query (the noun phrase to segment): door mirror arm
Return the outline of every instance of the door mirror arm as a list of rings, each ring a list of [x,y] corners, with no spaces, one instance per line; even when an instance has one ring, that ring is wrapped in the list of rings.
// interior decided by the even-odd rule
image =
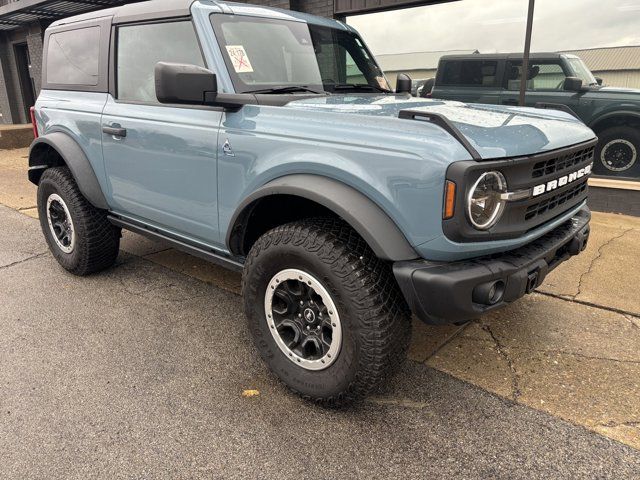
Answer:
[[[217,107],[221,107],[227,110],[236,111],[243,107],[244,105],[257,104],[255,95],[251,94],[220,93],[214,92],[205,92],[205,96],[203,104]]]

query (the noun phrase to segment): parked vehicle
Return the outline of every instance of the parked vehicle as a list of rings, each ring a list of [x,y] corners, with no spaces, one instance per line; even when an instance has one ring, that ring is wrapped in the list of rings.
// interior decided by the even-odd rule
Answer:
[[[185,0],[155,0],[92,13],[53,22],[44,35],[43,87],[32,113],[38,135],[29,152],[29,179],[38,186],[38,209],[43,233],[56,260],[71,273],[84,276],[114,265],[122,228],[155,238],[243,274],[242,293],[249,330],[263,359],[282,381],[304,397],[326,405],[344,404],[362,397],[401,365],[410,342],[411,312],[430,324],[463,322],[510,303],[535,289],[551,269],[586,247],[590,214],[586,206],[587,186],[596,139],[592,131],[564,112],[467,105],[410,97],[410,79],[399,75],[399,93],[390,91],[379,66],[356,31],[344,23],[302,14],[232,3]]]
[[[594,174],[617,177],[640,178],[640,162],[638,158],[640,151],[640,90],[601,86],[602,80],[595,77],[581,59],[574,55],[558,53],[537,53],[531,55],[527,78],[526,105],[547,104],[563,105],[570,108],[583,122],[595,131],[599,138],[595,156]],[[441,58],[434,88],[431,95],[435,98],[490,104],[518,105],[522,62],[522,54],[488,54],[448,55]]]

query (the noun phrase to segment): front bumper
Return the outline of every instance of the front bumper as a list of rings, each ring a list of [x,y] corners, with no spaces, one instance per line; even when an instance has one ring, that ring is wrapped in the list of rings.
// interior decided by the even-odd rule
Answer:
[[[590,212],[586,205],[569,220],[543,236],[520,248],[503,253],[462,261],[445,263],[420,260],[397,262],[393,265],[394,275],[413,313],[425,322],[432,324],[443,324],[461,322],[475,318],[487,312],[504,306],[531,292],[540,285],[548,273],[568,258],[581,252],[586,247],[590,230],[589,226]]]

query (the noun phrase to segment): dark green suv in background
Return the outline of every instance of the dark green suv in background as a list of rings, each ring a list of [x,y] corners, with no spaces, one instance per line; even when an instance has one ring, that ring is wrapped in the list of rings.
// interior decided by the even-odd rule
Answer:
[[[580,58],[574,55],[557,53],[539,53],[531,55],[527,78],[526,105],[553,107],[553,104],[567,106],[599,136],[594,165],[594,175],[640,179],[640,90],[601,86],[601,80],[594,77]],[[442,56],[431,97],[473,103],[518,105],[522,62],[522,53],[516,54],[478,54]]]

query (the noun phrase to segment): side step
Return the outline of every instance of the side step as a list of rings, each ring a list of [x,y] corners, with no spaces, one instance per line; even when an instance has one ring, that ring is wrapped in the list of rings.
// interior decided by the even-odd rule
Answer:
[[[227,269],[239,272],[243,270],[242,258],[228,256],[211,247],[207,247],[203,245],[198,245],[190,243],[185,240],[172,237],[153,227],[128,220],[116,215],[108,215],[108,220],[114,225],[155,240],[161,240],[168,243],[173,247],[177,249],[206,260],[210,262],[221,266]]]

